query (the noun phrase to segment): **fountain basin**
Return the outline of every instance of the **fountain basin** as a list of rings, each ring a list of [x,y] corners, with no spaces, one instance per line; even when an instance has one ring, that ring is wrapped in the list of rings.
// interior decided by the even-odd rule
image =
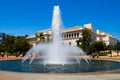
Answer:
[[[21,60],[8,60],[0,61],[0,70],[6,71],[19,72],[23,72],[38,73],[72,73],[87,72],[97,72],[104,71],[113,70],[120,69],[120,62],[111,61],[103,60],[91,60],[91,62],[89,64],[87,63],[83,60],[82,59],[80,64],[79,66],[73,59],[72,65],[71,63],[70,63],[62,65],[63,64],[48,64],[44,65],[43,62],[43,60],[37,59],[35,59],[32,64],[29,64],[29,60],[28,60],[23,63],[21,63]]]

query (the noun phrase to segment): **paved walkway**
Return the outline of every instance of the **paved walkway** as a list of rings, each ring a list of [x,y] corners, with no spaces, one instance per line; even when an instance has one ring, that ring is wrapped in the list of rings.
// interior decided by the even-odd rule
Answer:
[[[120,80],[120,74],[96,74],[92,75],[94,74],[88,74],[90,75],[86,74],[87,75],[83,74],[85,75],[81,74],[73,74],[67,73],[69,74],[55,74],[49,73],[45,74],[37,73],[22,73],[10,72],[0,71],[0,80]]]

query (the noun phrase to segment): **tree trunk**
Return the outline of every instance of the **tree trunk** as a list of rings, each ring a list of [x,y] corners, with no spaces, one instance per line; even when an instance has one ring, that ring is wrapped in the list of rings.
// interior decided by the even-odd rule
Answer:
[[[119,56],[119,50],[117,50],[117,56]]]

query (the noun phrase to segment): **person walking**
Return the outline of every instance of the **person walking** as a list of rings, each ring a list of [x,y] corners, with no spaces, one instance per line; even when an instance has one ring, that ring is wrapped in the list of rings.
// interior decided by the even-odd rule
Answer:
[[[99,57],[99,53],[97,51],[96,57],[97,55],[97,60]]]
[[[95,57],[95,53],[91,53],[93,54],[91,55],[94,60]]]

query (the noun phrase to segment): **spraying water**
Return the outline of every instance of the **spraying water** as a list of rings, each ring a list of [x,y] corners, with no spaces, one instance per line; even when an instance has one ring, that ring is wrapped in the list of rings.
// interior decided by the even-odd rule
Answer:
[[[43,56],[43,60],[44,64],[62,64],[62,65],[66,64],[71,63],[70,59],[72,58],[70,57],[75,57],[73,58],[77,60],[76,61],[79,65],[80,63],[80,59],[76,58],[76,56],[81,56],[83,60],[83,57],[88,63],[87,58],[86,54],[83,51],[83,50],[75,46],[70,45],[66,44],[63,44],[62,38],[61,34],[62,36],[62,29],[61,31],[62,23],[61,17],[60,10],[59,6],[54,6],[53,14],[52,27],[52,42],[50,43],[41,43],[31,48],[26,54],[23,60],[23,62],[27,59],[32,55],[30,62],[30,64],[31,64],[35,57],[35,55],[40,54]]]
[[[61,19],[59,6],[55,6],[54,9],[53,14],[52,27],[52,34],[53,44],[61,44],[62,43],[61,30],[62,32],[61,28],[63,25],[62,24],[62,20]]]

